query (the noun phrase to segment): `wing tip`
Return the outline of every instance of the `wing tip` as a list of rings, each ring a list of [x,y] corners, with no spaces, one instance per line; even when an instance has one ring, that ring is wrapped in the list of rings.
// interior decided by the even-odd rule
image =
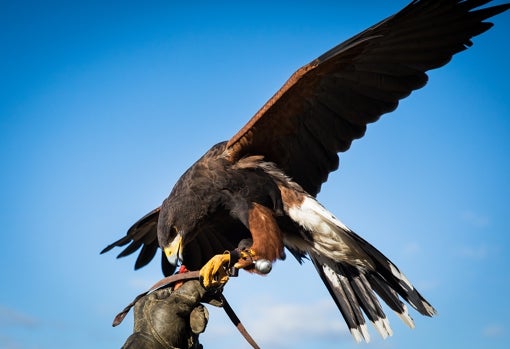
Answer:
[[[114,247],[116,246],[113,244],[111,244],[107,246],[102,250],[101,249],[100,254],[103,254],[109,251]]]

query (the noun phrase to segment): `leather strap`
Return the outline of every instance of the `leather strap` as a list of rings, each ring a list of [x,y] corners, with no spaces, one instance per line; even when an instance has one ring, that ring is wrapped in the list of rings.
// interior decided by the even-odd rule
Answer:
[[[136,303],[140,299],[145,296],[157,290],[162,288],[167,287],[177,282],[186,280],[195,279],[199,279],[199,271],[194,271],[192,272],[180,273],[169,276],[162,279],[155,284],[147,291],[142,293],[135,297],[135,299],[118,314],[116,316],[111,326],[115,327],[119,325],[124,319],[127,314],[130,310]]]
[[[261,349],[258,345],[248,332],[227,301],[223,294],[221,292],[220,297],[221,301],[222,300],[224,310],[232,322],[250,345],[255,349]]]

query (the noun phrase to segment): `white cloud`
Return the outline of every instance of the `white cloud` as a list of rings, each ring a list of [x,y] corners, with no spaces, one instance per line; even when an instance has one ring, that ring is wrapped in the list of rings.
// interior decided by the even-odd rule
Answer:
[[[333,303],[330,299],[326,299],[310,304],[288,304],[268,305],[261,307],[261,312],[266,315],[259,314],[262,317],[270,316],[272,322],[280,324],[282,331],[294,331],[297,329],[306,333],[321,333],[325,332],[345,330],[345,328],[338,323],[327,321],[337,317],[338,312]],[[315,321],[308,323],[302,319],[314,319]],[[261,322],[260,323],[264,328],[269,327]]]
[[[14,339],[10,337],[6,336],[0,335],[0,347],[6,349],[21,349],[23,348],[21,344],[20,344]]]
[[[136,290],[137,292],[141,292],[146,291],[154,285],[159,279],[155,278],[145,277],[139,276],[141,277],[132,277],[130,278],[128,283],[132,290]]]
[[[407,256],[415,256],[421,253],[422,249],[422,248],[418,243],[414,242],[410,242],[403,246],[403,254]]]
[[[31,328],[39,324],[39,321],[35,318],[31,316],[10,308],[0,305],[0,325],[3,327],[10,326],[14,326],[27,328]]]
[[[137,292],[142,292],[146,291],[152,287],[155,283],[162,279],[162,276],[158,268],[153,270],[148,270],[143,273],[135,273],[129,275],[128,283],[132,291]]]
[[[432,280],[420,280],[414,283],[414,286],[422,293],[428,291],[436,290],[440,288],[440,281],[435,279],[430,279]]]
[[[484,244],[480,244],[482,245],[474,246],[463,246],[458,249],[457,254],[461,257],[474,260],[482,260],[486,258],[490,255],[490,250],[488,246]]]
[[[499,324],[490,324],[485,327],[482,332],[485,337],[491,337],[489,338],[499,337],[503,336],[506,332],[504,326]]]
[[[258,305],[250,311],[250,332],[263,347],[293,347],[292,343],[302,342],[309,340],[327,340],[328,338],[337,341],[342,337],[350,339],[350,335],[346,327],[341,321],[341,316],[336,307],[331,299],[324,299],[305,304],[285,303],[270,301],[266,300],[263,302],[253,302]],[[246,317],[246,314],[240,317]]]
[[[465,212],[461,212],[461,219],[466,222],[473,226],[478,228],[482,228],[486,227],[490,225],[490,220],[488,216],[472,211],[463,211]]]

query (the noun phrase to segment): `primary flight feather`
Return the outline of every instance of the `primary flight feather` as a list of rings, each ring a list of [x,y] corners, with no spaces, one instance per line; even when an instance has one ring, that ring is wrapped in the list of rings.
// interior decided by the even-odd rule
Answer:
[[[142,247],[135,265],[137,269],[147,264],[161,247],[163,272],[167,275],[173,273],[177,264],[181,263],[191,270],[203,268],[212,257],[245,244],[244,248],[254,260],[265,259],[272,261],[285,258],[285,247],[301,262],[305,257],[312,261],[357,341],[370,340],[365,318],[369,319],[383,337],[393,334],[379,301],[383,300],[410,327],[414,326],[406,305],[410,305],[423,315],[433,316],[436,312],[392,262],[373,246],[346,226],[315,199],[329,173],[339,168],[338,153],[348,150],[353,140],[363,136],[367,126],[398,106],[399,101],[427,83],[426,71],[443,66],[457,53],[472,45],[471,38],[488,30],[493,25],[485,20],[508,9],[510,4],[482,7],[490,0],[415,0],[399,12],[335,47],[295,72],[276,94],[230,140],[216,144],[182,175],[163,204],[143,217],[128,230],[127,235],[105,248],[102,253],[116,246],[128,246],[118,257],[133,253]]]

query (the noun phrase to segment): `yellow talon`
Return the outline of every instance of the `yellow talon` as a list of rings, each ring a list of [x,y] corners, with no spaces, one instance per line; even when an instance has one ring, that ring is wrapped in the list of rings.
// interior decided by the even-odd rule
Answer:
[[[201,268],[199,273],[204,287],[206,288],[222,286],[230,279],[227,273],[227,269],[230,262],[230,253],[227,252],[223,254],[214,256]]]

